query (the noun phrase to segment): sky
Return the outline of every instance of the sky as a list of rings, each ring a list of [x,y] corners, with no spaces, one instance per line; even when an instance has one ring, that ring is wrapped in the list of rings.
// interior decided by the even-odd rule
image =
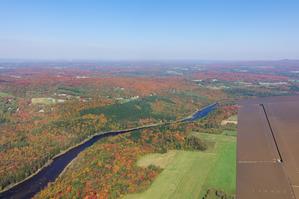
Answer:
[[[96,0],[6,0],[0,0],[0,59],[67,59],[118,60],[235,60],[299,59],[299,0],[293,0]]]

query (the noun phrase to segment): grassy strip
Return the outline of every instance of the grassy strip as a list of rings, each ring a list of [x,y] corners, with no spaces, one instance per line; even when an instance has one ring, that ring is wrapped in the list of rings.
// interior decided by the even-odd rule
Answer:
[[[227,194],[234,195],[236,191],[236,146],[235,142],[225,142],[224,143],[220,143],[218,144],[223,146],[219,147],[220,150],[217,153],[217,159],[210,171],[202,189],[201,196],[202,196],[206,193],[208,189],[215,189],[223,191],[227,193]]]

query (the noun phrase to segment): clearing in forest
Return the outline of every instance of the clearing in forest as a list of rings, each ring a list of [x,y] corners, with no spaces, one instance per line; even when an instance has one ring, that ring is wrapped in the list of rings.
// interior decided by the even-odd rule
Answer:
[[[140,166],[145,167],[151,165],[158,166],[165,169],[155,180],[149,188],[144,193],[130,194],[124,197],[125,199],[144,198],[144,199],[151,198],[200,198],[211,188],[223,191],[234,196],[235,192],[236,180],[236,139],[234,136],[220,135],[215,135],[195,132],[193,135],[197,136],[208,143],[208,150],[204,151],[193,151],[171,150],[164,154],[152,154],[146,155],[140,158],[137,164]]]

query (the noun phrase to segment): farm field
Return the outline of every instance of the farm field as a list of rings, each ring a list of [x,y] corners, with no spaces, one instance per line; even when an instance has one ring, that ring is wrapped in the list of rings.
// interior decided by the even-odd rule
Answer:
[[[236,140],[234,136],[218,135],[214,135],[203,133],[191,133],[195,136],[197,136],[209,143],[208,148],[205,152],[197,151],[185,151],[179,150],[173,151],[169,151],[165,154],[151,154],[141,157],[137,163],[140,166],[152,165],[166,167],[163,171],[146,191],[142,193],[126,195],[125,199],[145,198],[198,198],[202,198],[207,192],[211,188],[222,191],[229,195],[235,195],[235,187],[236,169],[235,165],[236,157]]]
[[[207,190],[211,188],[223,191],[229,195],[234,195],[236,191],[236,138],[232,136],[220,135],[214,135],[208,134],[204,136],[209,140],[213,139],[217,141],[213,152],[218,156],[214,164],[210,170],[208,176],[205,181],[202,187],[201,197],[206,194]]]
[[[153,165],[157,166],[161,168],[166,168],[166,166],[170,164],[173,159],[177,157],[178,151],[176,150],[171,150],[166,153],[163,154],[159,153],[155,153],[144,155],[137,163],[138,166],[141,167],[147,167],[151,165]]]
[[[135,194],[129,195],[124,199],[151,198],[196,198],[200,193],[204,180],[207,176],[208,172],[197,172],[200,171],[206,171],[211,168],[211,164],[215,161],[216,157],[215,155],[202,152],[186,151],[176,151],[176,154],[173,160],[157,178],[153,183],[148,190],[140,194]]]

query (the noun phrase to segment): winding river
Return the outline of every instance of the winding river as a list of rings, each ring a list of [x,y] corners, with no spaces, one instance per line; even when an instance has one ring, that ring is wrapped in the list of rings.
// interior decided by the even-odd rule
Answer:
[[[5,191],[0,194],[0,199],[5,198],[22,199],[31,198],[45,187],[50,182],[54,182],[55,180],[72,160],[81,152],[92,145],[99,140],[105,137],[114,136],[120,134],[142,129],[148,128],[156,126],[165,125],[171,124],[171,121],[166,123],[161,123],[149,125],[144,126],[131,129],[116,131],[106,132],[98,134],[92,137],[88,140],[72,148],[66,152],[54,158],[52,162],[48,165],[44,167],[36,174],[20,183]],[[218,103],[214,103],[207,106],[197,111],[192,115],[188,117],[176,122],[191,122],[197,120],[206,116],[213,111],[218,107]]]

